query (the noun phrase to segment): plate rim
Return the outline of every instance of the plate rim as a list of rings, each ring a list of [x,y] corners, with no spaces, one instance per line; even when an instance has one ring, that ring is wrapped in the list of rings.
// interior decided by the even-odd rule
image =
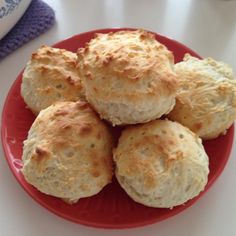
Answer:
[[[22,76],[24,69],[24,67],[18,74],[7,93],[2,110],[1,121],[1,141],[3,149],[4,156],[7,161],[8,165],[10,169],[17,181],[27,194],[35,201],[48,211],[62,218],[74,223],[97,228],[112,229],[124,229],[142,227],[147,226],[151,224],[157,223],[161,221],[166,220],[175,216],[194,205],[204,193],[208,191],[213,184],[220,176],[229,160],[233,145],[234,137],[234,123],[230,128],[232,128],[232,137],[226,145],[231,148],[226,149],[226,157],[223,162],[210,180],[208,178],[207,188],[204,189],[199,195],[194,198],[188,206],[183,209],[180,207],[176,210],[174,214],[168,215],[168,217],[164,216],[157,219],[153,218],[151,219],[147,219],[141,222],[134,223],[130,223],[118,225],[115,226],[114,223],[108,224],[110,223],[104,224],[91,222],[91,223],[85,220],[81,220],[77,221],[71,216],[63,212],[57,211],[42,200],[41,201],[28,190],[24,183],[21,182],[18,176],[16,169],[11,161],[11,158],[8,158],[9,154],[7,151],[8,150],[7,145],[5,141],[5,128],[4,124],[6,119],[6,113],[7,105],[11,97],[11,92],[15,87],[17,83],[21,82]],[[59,46],[67,41],[73,40],[78,37],[83,37],[84,35],[100,33],[105,32],[109,32],[123,30],[136,30],[139,28],[121,28],[101,28],[77,34],[62,40],[52,45],[52,47],[57,47]],[[158,33],[149,30],[145,30],[147,31],[154,34],[154,35],[162,38],[165,40],[171,41],[181,46],[185,50],[201,58],[197,53],[180,42],[176,40]]]

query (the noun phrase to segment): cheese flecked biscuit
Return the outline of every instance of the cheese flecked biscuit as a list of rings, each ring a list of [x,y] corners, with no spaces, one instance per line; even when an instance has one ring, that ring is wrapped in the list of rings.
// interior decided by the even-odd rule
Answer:
[[[114,150],[113,155],[116,167],[116,176],[121,186],[133,200],[147,206],[162,208],[170,208],[182,204],[198,195],[203,190],[207,183],[209,170],[209,160],[202,144],[201,139],[187,128],[178,123],[167,120],[156,120],[148,123],[127,128],[122,133],[118,145]]]
[[[113,33],[103,34],[99,34],[93,39],[83,48],[78,50],[78,69],[85,88],[86,98],[100,115],[103,118],[109,121],[114,125],[118,125],[142,123],[158,118],[167,113],[172,109],[175,103],[175,98],[177,87],[177,80],[173,68],[174,58],[172,53],[162,44],[157,41],[154,35],[142,30],[134,31],[120,31]]]
[[[68,202],[73,203],[78,201],[79,199],[97,194],[104,186],[111,182],[113,173],[112,164],[112,137],[108,128],[99,118],[97,114],[91,109],[88,103],[82,102],[58,102],[41,111],[34,122],[28,133],[28,138],[24,141],[23,154],[23,167],[22,172],[27,182],[31,184],[43,193],[64,199]]]
[[[177,121],[190,129],[204,139],[213,139],[226,132],[226,131],[233,123],[236,117],[236,81],[234,78],[232,69],[225,63],[216,61],[212,58],[208,58],[201,60],[186,54],[183,61],[176,64],[175,69],[179,79],[179,87],[176,99],[176,104],[172,111],[167,116],[172,120]]]
[[[84,92],[83,87],[76,68],[76,64],[77,58],[76,54],[66,50],[62,49],[54,48],[47,46],[41,46],[36,52],[32,54],[31,59],[27,64],[23,74],[21,88],[21,94],[27,106],[31,109],[33,113],[37,115],[41,110],[46,108],[54,103],[58,101],[76,101],[84,98]]]

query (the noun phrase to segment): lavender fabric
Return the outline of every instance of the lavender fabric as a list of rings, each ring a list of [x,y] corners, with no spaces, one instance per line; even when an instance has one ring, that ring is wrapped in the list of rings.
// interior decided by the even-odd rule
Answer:
[[[26,11],[22,17],[18,22],[5,37],[0,40],[0,60],[2,59],[15,50],[27,42],[43,33],[53,25],[55,21],[55,14],[52,8],[50,7],[44,2],[40,0],[33,0]]]

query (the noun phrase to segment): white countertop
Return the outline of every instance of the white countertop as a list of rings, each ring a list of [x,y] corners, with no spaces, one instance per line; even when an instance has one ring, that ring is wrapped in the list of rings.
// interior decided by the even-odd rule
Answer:
[[[98,28],[125,27],[145,28],[167,36],[181,42],[194,50],[202,56],[211,56],[216,59],[229,63],[236,72],[236,1],[229,1],[211,0],[206,1],[196,0],[151,0],[147,1],[143,0],[68,0],[44,0],[52,6],[56,13],[56,24],[48,31],[19,49],[0,62],[0,105],[2,109],[5,98],[11,85],[19,72],[23,68],[33,51],[43,44],[52,44],[76,34]],[[1,146],[0,151],[0,184],[1,188],[0,199],[0,236],[7,236],[37,236],[48,235],[52,236],[95,235],[132,235],[139,236],[143,235],[178,236],[207,236],[236,235],[236,176],[235,172],[236,162],[236,140],[231,155],[227,165],[222,174],[209,191],[195,204],[181,213],[167,220],[148,226],[127,230],[109,230],[90,228],[64,220],[46,210],[29,197],[14,178],[7,164]]]

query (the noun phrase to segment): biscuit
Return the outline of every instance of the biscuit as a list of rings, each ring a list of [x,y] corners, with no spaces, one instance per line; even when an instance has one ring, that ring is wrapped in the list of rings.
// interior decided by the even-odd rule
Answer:
[[[81,81],[78,75],[76,67],[76,62],[77,58],[76,54],[66,50],[62,49],[53,48],[48,46],[41,46],[36,52],[32,54],[31,59],[27,64],[23,74],[22,82],[21,87],[21,94],[24,100],[27,105],[36,115],[43,109],[51,105],[55,102],[60,101],[76,101],[84,97],[84,93]]]
[[[113,173],[112,164],[112,138],[107,126],[100,120],[98,116],[90,107],[88,103],[82,102],[58,102],[41,111],[35,120],[29,131],[27,140],[24,141],[23,154],[23,165],[22,172],[27,182],[34,186],[43,193],[64,199],[68,202],[73,203],[78,201],[78,199],[94,195],[98,193],[104,186],[111,182]]]
[[[120,31],[113,33],[103,34],[99,34],[93,39],[83,48],[78,50],[78,71],[83,82],[87,99],[93,107],[100,115],[100,117],[109,121],[114,125],[118,125],[142,123],[158,118],[167,113],[172,109],[175,103],[176,88],[177,82],[176,76],[173,70],[173,54],[162,44],[157,41],[154,35],[142,30],[134,31]]]
[[[182,204],[198,195],[204,188],[207,183],[209,170],[208,163],[209,165],[208,157],[204,149],[200,138],[187,128],[178,123],[167,120],[156,120],[148,123],[127,128],[122,133],[117,147],[113,152],[113,157],[116,167],[116,176],[121,186],[133,200],[147,206],[162,208],[170,208]]]
[[[233,77],[233,71],[227,64],[213,60],[212,58],[208,58],[201,60],[186,54],[183,61],[175,65],[175,70],[179,78],[179,88],[176,99],[176,104],[173,110],[168,114],[168,118],[178,122],[189,128],[203,139],[212,139],[217,137],[221,134],[225,133],[228,128],[232,125],[236,117],[236,81]]]

